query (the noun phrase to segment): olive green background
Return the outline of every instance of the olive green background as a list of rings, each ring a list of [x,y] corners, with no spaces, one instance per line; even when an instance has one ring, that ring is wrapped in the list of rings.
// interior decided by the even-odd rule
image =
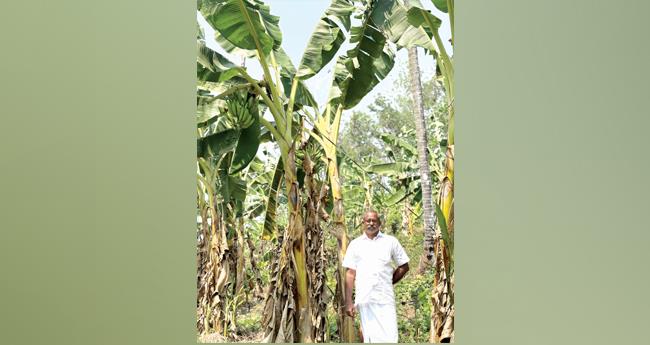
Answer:
[[[0,342],[4,344],[42,343],[61,344],[191,344],[195,342],[195,211],[194,130],[195,2],[148,1],[72,2],[35,1],[0,5],[2,50],[0,152],[2,158],[0,264]],[[649,243],[647,219],[649,162],[648,154],[650,51],[647,1],[458,1],[456,18],[457,147],[456,154],[457,344],[642,343],[650,306]]]

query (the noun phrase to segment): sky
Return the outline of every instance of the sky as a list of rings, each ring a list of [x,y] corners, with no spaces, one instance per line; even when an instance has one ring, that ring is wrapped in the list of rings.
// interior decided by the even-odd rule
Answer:
[[[330,5],[330,0],[264,0],[270,7],[272,14],[280,17],[279,24],[283,35],[282,46],[296,67],[299,64],[304,50],[315,27],[324,11]],[[394,67],[387,77],[376,86],[353,110],[362,110],[367,108],[378,94],[389,94],[399,72],[400,66],[407,66],[407,51],[402,49],[397,55]],[[332,71],[336,58],[335,58],[315,76],[306,81],[306,83],[319,105],[324,104],[327,98],[332,76]],[[447,43],[450,36],[450,29],[446,14],[438,11],[429,0],[421,0],[422,5],[443,21],[440,31],[443,42]],[[197,18],[206,35],[206,43],[209,47],[222,53],[230,58],[234,63],[238,63],[242,60],[225,53],[213,39],[214,32],[197,12]],[[420,48],[419,61],[422,74],[426,76],[432,75],[436,69],[432,56],[425,56]],[[245,63],[251,75],[261,79],[262,72],[260,65],[249,60]],[[345,44],[338,52],[343,53],[350,48]],[[451,54],[453,49],[447,44],[446,50]]]

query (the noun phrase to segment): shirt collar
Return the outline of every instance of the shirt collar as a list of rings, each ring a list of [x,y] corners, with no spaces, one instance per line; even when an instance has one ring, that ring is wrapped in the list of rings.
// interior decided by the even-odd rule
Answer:
[[[383,237],[383,235],[382,231],[379,231],[377,235],[376,234],[375,239],[377,239]],[[366,234],[364,230],[363,233],[362,237],[365,239],[371,240],[370,239]]]

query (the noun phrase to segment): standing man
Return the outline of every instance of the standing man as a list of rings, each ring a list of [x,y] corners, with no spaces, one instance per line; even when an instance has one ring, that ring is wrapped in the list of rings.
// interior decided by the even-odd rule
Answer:
[[[362,330],[365,343],[398,343],[398,334],[395,299],[392,285],[400,281],[409,268],[408,264],[409,258],[401,245],[395,237],[380,232],[381,223],[377,211],[369,211],[364,214],[364,234],[353,240],[349,245],[342,265],[347,268],[345,289],[346,301],[346,314],[354,318],[357,308],[360,313]],[[352,287],[354,283],[356,294],[354,304],[352,300]],[[393,262],[397,265],[397,269],[393,269]]]

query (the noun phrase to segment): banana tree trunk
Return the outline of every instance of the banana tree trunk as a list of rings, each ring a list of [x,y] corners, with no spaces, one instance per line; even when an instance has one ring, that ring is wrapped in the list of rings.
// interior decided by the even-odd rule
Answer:
[[[414,228],[413,219],[412,212],[413,212],[408,199],[403,200],[403,208],[402,212],[403,216],[402,227],[403,232],[408,236],[413,236],[413,226]]]
[[[230,264],[228,256],[228,246],[226,236],[225,225],[217,217],[216,211],[213,210],[212,217],[212,230],[209,239],[209,250],[207,267],[209,271],[206,282],[208,294],[204,301],[206,307],[207,327],[206,331],[212,330],[220,334],[225,335],[227,331],[227,292],[226,285],[230,275]]]
[[[297,292],[296,304],[298,315],[298,327],[297,331],[299,343],[309,343],[313,342],[312,335],[312,326],[309,299],[310,295],[307,274],[305,243],[302,209],[299,187],[296,176],[293,172],[285,177],[285,182],[289,189],[288,191],[290,216],[288,228],[288,232],[293,240],[293,258],[295,266],[295,273]],[[291,161],[288,168],[295,170],[295,161]],[[291,152],[292,160],[296,154]]]
[[[261,296],[263,292],[262,291],[262,284],[263,284],[259,270],[257,266],[257,262],[255,258],[255,247],[250,237],[247,237],[246,240],[249,250],[250,261],[253,278],[250,283],[255,286],[250,286],[251,290],[255,292],[255,296]]]
[[[333,208],[331,222],[337,241],[337,256],[338,262],[336,276],[336,295],[334,299],[334,306],[337,311],[338,317],[337,321],[340,339],[344,342],[351,343],[356,341],[356,333],[354,329],[354,319],[346,315],[344,310],[345,300],[345,271],[342,266],[343,260],[349,243],[349,239],[346,226],[341,182],[338,167],[336,145],[343,108],[340,104],[337,108],[333,120],[331,124],[328,117],[321,118],[318,127],[324,139],[322,142],[323,149],[328,162],[327,171],[333,199]]]
[[[434,287],[432,295],[432,313],[430,342],[438,343],[454,341],[454,319],[455,315],[454,292],[453,248],[449,246],[453,244],[454,224],[454,146],[450,145],[446,151],[445,177],[442,182],[439,198],[439,204],[446,223],[448,236],[450,243],[446,243],[441,236],[437,236],[435,242],[436,261],[434,277]]]
[[[345,271],[342,266],[343,261],[349,242],[345,220],[341,181],[340,180],[336,157],[335,153],[328,157],[328,174],[332,191],[333,203],[332,222],[337,240],[337,256],[338,260],[337,271],[337,297],[335,301],[339,318],[338,322],[339,326],[341,341],[349,343],[356,342],[356,334],[354,328],[354,319],[346,315],[344,308],[345,304]]]
[[[242,292],[244,277],[245,256],[244,253],[244,239],[243,235],[244,225],[244,221],[243,217],[239,217],[238,222],[236,226],[236,233],[237,237],[236,242],[237,243],[236,250],[236,271],[235,292],[235,296]]]
[[[201,205],[201,218],[202,220],[197,237],[197,267],[198,271],[197,280],[198,289],[197,298],[197,326],[199,334],[207,332],[210,328],[209,323],[210,305],[209,296],[212,288],[210,282],[212,279],[210,275],[212,271],[210,265],[210,227],[208,223],[208,213],[209,211],[207,206]],[[204,204],[200,199],[199,204]],[[200,198],[203,196],[201,192]]]
[[[214,332],[224,335],[227,330],[227,307],[226,302],[228,295],[226,286],[230,273],[230,261],[229,248],[226,236],[225,225],[217,208],[214,191],[212,187],[213,181],[199,177],[199,203],[202,208],[202,233],[199,237],[199,259],[198,276],[199,291],[197,298],[198,327],[200,333]],[[206,195],[209,197],[207,202],[203,200]]]
[[[425,118],[419,67],[416,47],[408,48],[408,61],[410,81],[410,91],[413,97],[418,158],[422,195],[424,230],[424,249],[419,263],[418,272],[420,274],[430,267],[434,258],[434,247],[435,225],[436,220],[434,206],[432,198],[432,183],[429,165],[429,160],[428,143]]]
[[[326,342],[327,314],[326,281],[326,264],[323,232],[320,224],[324,201],[327,196],[327,188],[325,184],[320,185],[315,178],[314,164],[306,152],[303,161],[303,167],[305,172],[304,187],[306,197],[305,206],[305,231],[307,250],[308,254],[307,259],[308,273],[311,290],[310,306],[311,310],[311,317],[313,328],[312,339],[316,342]]]
[[[295,147],[293,143],[289,150],[282,155],[285,169],[285,184],[288,200],[288,225],[284,232],[278,262],[274,271],[264,312],[265,337],[262,342],[282,342],[289,343],[294,342],[309,343],[313,342],[311,317],[309,299],[309,284],[307,278],[304,231],[300,193],[297,179],[295,159]]]

